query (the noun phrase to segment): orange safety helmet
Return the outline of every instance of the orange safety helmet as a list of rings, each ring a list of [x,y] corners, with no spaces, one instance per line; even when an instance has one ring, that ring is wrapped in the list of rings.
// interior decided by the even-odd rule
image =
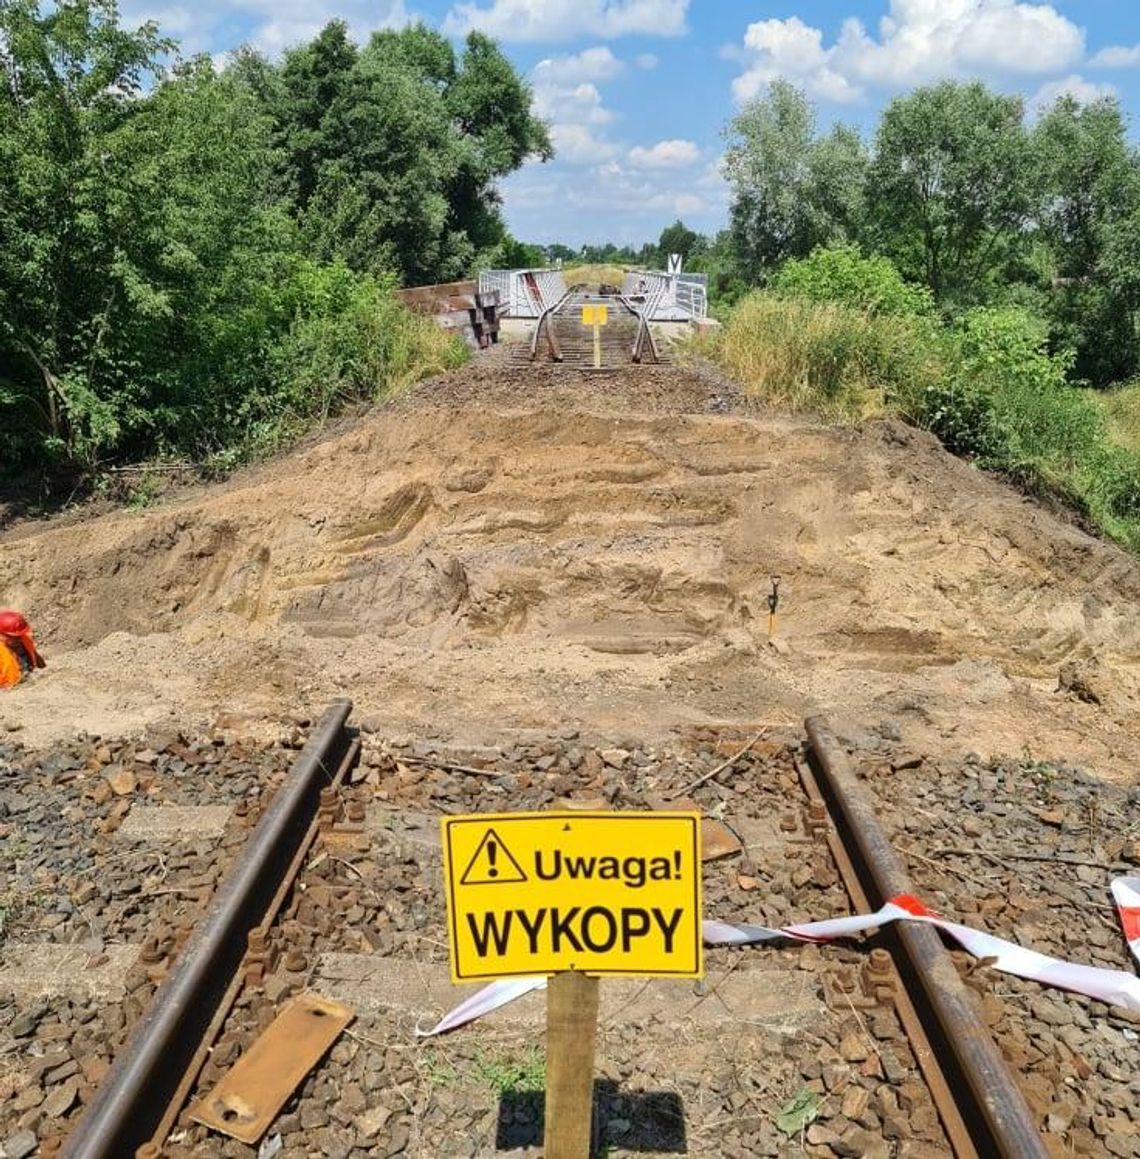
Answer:
[[[0,637],[6,637],[17,645],[24,654],[27,662],[34,668],[44,668],[45,662],[36,647],[29,624],[25,616],[15,610],[0,610]],[[20,671],[17,660],[16,679],[12,680],[12,672],[5,672],[0,680],[0,684],[8,684],[18,682]],[[11,656],[12,648],[5,648],[6,652]]]
[[[31,633],[30,625],[24,616],[19,612],[11,610],[0,610],[0,634],[18,637]]]

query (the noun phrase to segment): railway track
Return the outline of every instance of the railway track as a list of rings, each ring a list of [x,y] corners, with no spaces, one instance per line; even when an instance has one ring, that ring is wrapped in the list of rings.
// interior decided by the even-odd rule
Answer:
[[[591,749],[573,736],[502,752],[467,755],[391,745],[349,727],[350,704],[338,701],[322,718],[99,1086],[64,1140],[45,1122],[38,1153],[83,1157],[255,1155],[258,1151],[197,1124],[186,1111],[256,1039],[285,999],[307,989],[350,1004],[359,1018],[268,1130],[283,1136],[284,1154],[480,1154],[537,1143],[542,1108],[530,1091],[501,1087],[496,1106],[473,1115],[463,1074],[488,1071],[488,1050],[533,1061],[538,1025],[522,1004],[437,1044],[418,1046],[412,1033],[421,1018],[450,1004],[436,837],[441,813],[564,806],[634,808],[675,806],[686,787],[710,821],[705,916],[783,924],[871,910],[914,887],[844,749],[820,719],[808,720],[805,740],[759,740],[723,759],[709,738],[697,738],[684,753]],[[684,983],[608,983],[598,1105],[599,1145],[714,1155],[781,1154],[780,1115],[798,1099],[808,1111],[796,1137],[809,1154],[1036,1156],[1063,1149],[1064,1136],[1042,1133],[1051,1117],[1022,1093],[1026,1075],[1007,1066],[969,975],[929,926],[906,923],[880,929],[864,945],[798,946],[763,952],[710,948],[707,979],[687,993]],[[1076,1012],[1091,1007],[1087,1000],[1049,992]],[[1106,1113],[1118,1114],[1120,1091],[1105,1090]],[[1060,1079],[1048,1106],[1058,1106],[1066,1093]],[[1112,1023],[1128,1042],[1129,1018]],[[1109,1153],[1131,1155],[1126,1142]]]
[[[538,319],[530,343],[519,347],[517,358],[519,362],[549,361],[580,369],[613,370],[639,363],[656,364],[666,361],[659,349],[648,322],[641,313],[644,303],[616,294],[603,293],[598,289],[578,286],[573,288]],[[606,321],[599,328],[598,345],[595,349],[593,327],[582,320],[595,307],[605,307]]]

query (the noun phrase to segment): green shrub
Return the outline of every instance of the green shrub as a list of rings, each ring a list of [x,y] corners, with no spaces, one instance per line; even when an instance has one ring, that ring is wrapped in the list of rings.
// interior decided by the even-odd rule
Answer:
[[[991,459],[999,457],[1003,448],[1003,436],[991,393],[985,389],[967,385],[953,377],[929,384],[925,389],[916,416],[920,424],[935,433],[949,451],[964,456]]]
[[[876,315],[930,315],[935,307],[929,289],[906,283],[894,265],[885,257],[863,257],[856,246],[817,247],[807,258],[788,260],[773,279],[772,288],[778,294],[812,301],[840,303]]]
[[[376,399],[421,378],[459,366],[467,359],[466,348],[429,320],[410,313],[394,298],[394,282],[355,273],[340,261],[327,266],[304,261],[296,276],[294,315],[290,326],[269,351],[269,369],[279,403],[299,416],[322,419],[347,401]]]

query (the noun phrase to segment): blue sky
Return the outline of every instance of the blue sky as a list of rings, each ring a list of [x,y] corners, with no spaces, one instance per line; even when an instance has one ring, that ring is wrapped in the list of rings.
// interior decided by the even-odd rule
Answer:
[[[1053,0],[804,0],[765,4],[748,0],[224,0],[123,0],[125,19],[154,18],[188,50],[220,54],[247,41],[273,54],[310,37],[329,19],[344,18],[358,40],[377,27],[393,27],[418,19],[457,38],[473,27],[495,36],[535,89],[540,112],[551,122],[559,156],[551,163],[529,165],[503,184],[506,213],[511,232],[525,241],[580,243],[591,241],[643,242],[677,217],[705,232],[725,225],[728,194],[719,173],[724,127],[740,104],[780,75],[805,88],[816,102],[823,126],[839,118],[869,128],[892,95],[945,77],[980,78],[999,90],[1023,93],[1031,111],[1066,90],[1085,100],[1114,93],[1140,129],[1140,4],[1105,0]]]

